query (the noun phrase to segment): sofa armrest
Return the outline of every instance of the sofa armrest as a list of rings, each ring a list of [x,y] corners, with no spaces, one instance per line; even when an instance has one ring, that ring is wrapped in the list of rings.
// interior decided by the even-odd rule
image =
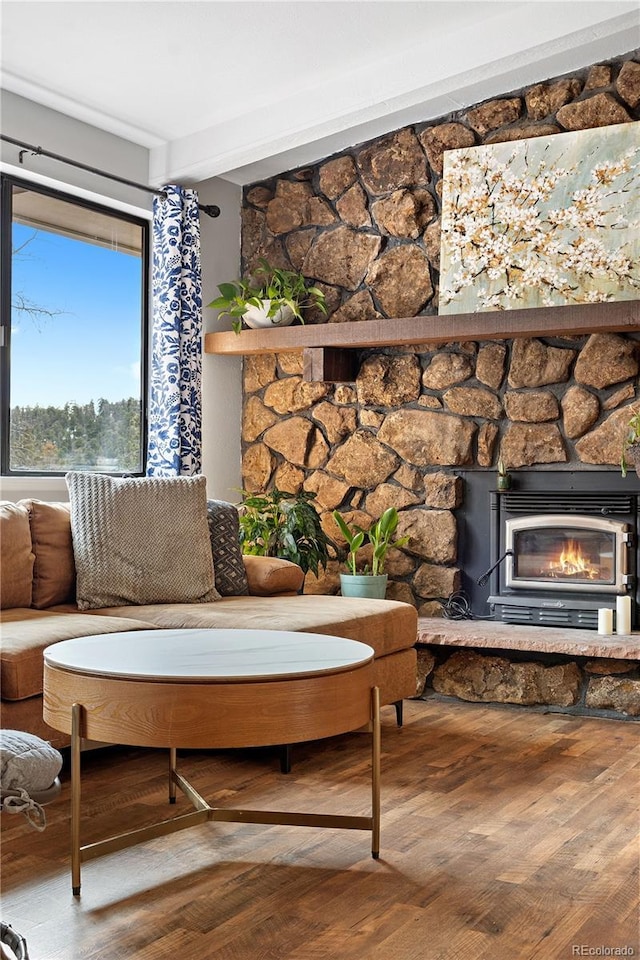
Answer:
[[[249,594],[253,596],[296,595],[304,583],[304,574],[301,568],[296,564],[284,559],[269,557],[249,555],[244,555],[243,560],[247,576]]]

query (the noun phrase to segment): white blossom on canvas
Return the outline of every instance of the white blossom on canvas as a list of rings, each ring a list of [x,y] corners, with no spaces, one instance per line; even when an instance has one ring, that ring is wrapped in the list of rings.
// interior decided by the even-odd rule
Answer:
[[[439,313],[449,314],[632,299],[638,299],[640,290],[640,121],[613,126],[532,139],[459,149],[445,153],[443,184],[442,241]]]

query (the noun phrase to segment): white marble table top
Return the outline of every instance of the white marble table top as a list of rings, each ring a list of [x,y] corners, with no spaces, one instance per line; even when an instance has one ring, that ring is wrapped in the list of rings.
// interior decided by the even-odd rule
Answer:
[[[231,682],[265,678],[287,678],[338,671],[365,663],[373,658],[374,649],[358,641],[317,634],[266,630],[197,629],[151,629],[76,638],[58,642],[44,649],[45,664],[74,672],[116,678],[165,681],[198,682],[218,679]]]

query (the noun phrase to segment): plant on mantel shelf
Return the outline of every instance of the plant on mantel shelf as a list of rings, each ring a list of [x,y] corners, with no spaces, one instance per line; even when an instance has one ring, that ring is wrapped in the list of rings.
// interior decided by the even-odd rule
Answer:
[[[240,541],[243,553],[247,554],[283,558],[298,564],[306,574],[310,570],[317,578],[319,567],[326,568],[332,547],[337,554],[335,545],[322,529],[319,513],[313,503],[316,493],[303,491],[294,494],[274,488],[264,493],[250,493],[243,490],[243,500],[239,507]]]
[[[384,571],[387,553],[390,548],[397,548],[408,542],[410,537],[406,536],[393,540],[399,521],[399,516],[396,507],[389,507],[377,521],[373,522],[367,530],[355,524],[350,528],[338,510],[333,510],[333,516],[349,548],[346,561],[349,574],[340,573],[341,590],[342,596],[355,596],[382,599],[386,596],[387,575]],[[367,541],[372,545],[371,569],[367,566],[364,570],[357,572],[357,553]]]
[[[221,310],[219,317],[229,316],[232,320],[232,327],[236,335],[240,333],[243,323],[252,328],[290,325],[295,318],[304,323],[303,312],[314,306],[326,314],[327,310],[323,292],[300,273],[272,266],[266,259],[260,257],[259,266],[255,269],[253,278],[243,279],[217,285],[220,293],[207,307]]]

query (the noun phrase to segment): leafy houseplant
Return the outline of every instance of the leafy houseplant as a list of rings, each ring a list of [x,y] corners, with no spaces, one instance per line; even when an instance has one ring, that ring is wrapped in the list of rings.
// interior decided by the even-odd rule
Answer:
[[[631,417],[628,422],[628,433],[624,440],[621,455],[620,464],[622,476],[626,477],[629,466],[634,465],[639,477],[640,475],[640,411],[636,411]]]
[[[367,530],[357,525],[351,529],[337,509],[333,511],[333,516],[349,548],[346,561],[349,573],[340,575],[341,581],[341,591],[344,596],[362,596],[384,598],[387,584],[387,576],[384,570],[387,552],[390,548],[403,546],[410,538],[406,536],[394,540],[399,518],[396,507],[389,507],[377,521],[373,522]],[[367,567],[358,574],[356,566],[357,552],[368,541],[372,546],[371,570]]]
[[[240,541],[244,554],[278,557],[297,563],[306,574],[310,569],[317,577],[319,567],[325,568],[329,558],[329,549],[335,546],[322,528],[317,510],[312,502],[316,495],[312,492],[301,491],[296,494],[278,490],[275,486],[270,491],[260,494],[253,494],[243,491],[243,501],[239,508],[240,522]]]
[[[228,316],[232,317],[232,327],[236,335],[240,333],[243,321],[251,327],[278,325],[283,326],[289,325],[295,317],[304,324],[303,311],[314,305],[326,314],[327,310],[323,292],[304,278],[303,274],[272,266],[265,258],[261,258],[255,272],[255,279],[242,279],[217,285],[221,294],[207,305],[221,311],[219,317]]]

